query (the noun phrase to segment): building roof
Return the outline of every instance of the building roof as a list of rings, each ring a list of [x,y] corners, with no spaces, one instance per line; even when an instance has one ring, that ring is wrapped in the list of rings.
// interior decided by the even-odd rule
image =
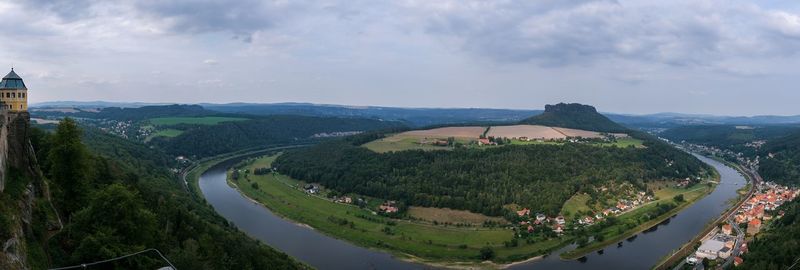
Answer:
[[[749,225],[756,226],[762,225],[761,224],[761,220],[758,219],[754,219],[749,222]]]
[[[2,78],[2,81],[0,81],[0,90],[27,90],[27,89],[21,77],[20,77],[14,72],[13,67],[12,69],[6,76]]]
[[[723,242],[711,239],[704,242],[702,244],[698,249],[700,251],[709,251],[716,252],[720,250],[724,247],[724,243]]]

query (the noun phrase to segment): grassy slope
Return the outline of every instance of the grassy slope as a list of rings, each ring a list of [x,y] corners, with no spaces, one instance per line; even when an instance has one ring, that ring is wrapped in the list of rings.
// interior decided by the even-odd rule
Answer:
[[[586,205],[590,198],[590,195],[584,193],[580,194],[573,195],[569,200],[567,200],[561,210],[562,213],[569,213],[573,215],[579,211],[591,211],[591,208]]]
[[[238,121],[249,120],[245,118],[227,117],[160,117],[158,118],[152,118],[148,120],[154,125],[168,125],[187,124],[210,125],[214,125],[218,124],[222,122],[234,121]]]
[[[491,217],[463,210],[457,210],[445,208],[421,207],[411,206],[408,210],[408,215],[420,219],[427,221],[434,221],[442,223],[447,222],[455,224],[461,223],[481,225],[485,221],[492,221],[502,223],[507,223],[503,218],[495,217]]]
[[[360,209],[352,205],[339,204],[314,196],[307,195],[296,187],[300,182],[278,174],[257,176],[252,174],[248,176],[250,182],[244,178],[240,178],[236,184],[242,193],[264,204],[275,213],[297,222],[307,224],[329,235],[347,240],[362,246],[386,249],[401,255],[418,257],[428,261],[457,263],[462,262],[478,263],[479,248],[489,245],[493,247],[498,255],[496,260],[501,262],[522,259],[542,254],[562,245],[566,239],[554,239],[530,244],[520,243],[519,247],[505,248],[502,242],[511,240],[512,234],[509,229],[485,228],[462,228],[439,226],[402,220],[393,220],[397,225],[388,225],[390,219],[372,214],[371,211]],[[247,168],[266,167],[275,157],[261,158]],[[345,219],[353,224],[341,225],[330,220],[331,216],[341,219]],[[383,230],[388,227],[394,235],[386,234]],[[252,188],[252,182],[258,183],[259,189]]]

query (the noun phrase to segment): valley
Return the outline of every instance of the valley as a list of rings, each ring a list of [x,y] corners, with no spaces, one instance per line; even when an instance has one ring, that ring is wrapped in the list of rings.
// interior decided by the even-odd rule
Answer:
[[[797,65],[800,61],[800,1],[497,1],[475,0],[417,1],[152,0],[138,1],[0,1],[2,24],[0,96],[0,270],[427,270],[432,269],[665,270],[800,270],[800,114]]]

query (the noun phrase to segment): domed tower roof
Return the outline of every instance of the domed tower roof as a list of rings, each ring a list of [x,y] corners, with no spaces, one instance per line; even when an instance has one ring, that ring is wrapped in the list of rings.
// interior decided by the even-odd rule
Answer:
[[[2,78],[2,81],[0,81],[0,90],[27,90],[27,89],[21,77],[20,77],[14,72],[13,67],[12,69],[6,76]]]

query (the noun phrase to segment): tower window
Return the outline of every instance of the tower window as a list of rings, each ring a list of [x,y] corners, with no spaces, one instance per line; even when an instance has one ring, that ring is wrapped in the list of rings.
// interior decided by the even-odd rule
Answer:
[[[16,98],[16,93],[10,93],[13,95],[10,97],[15,98]]]

